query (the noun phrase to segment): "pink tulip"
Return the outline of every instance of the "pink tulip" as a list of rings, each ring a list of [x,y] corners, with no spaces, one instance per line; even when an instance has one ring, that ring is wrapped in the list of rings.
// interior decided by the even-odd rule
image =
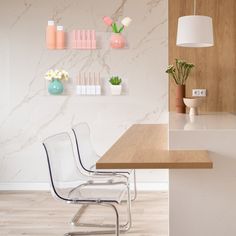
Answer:
[[[104,23],[108,26],[111,26],[113,22],[113,21],[110,17],[107,16],[103,17],[103,19]]]

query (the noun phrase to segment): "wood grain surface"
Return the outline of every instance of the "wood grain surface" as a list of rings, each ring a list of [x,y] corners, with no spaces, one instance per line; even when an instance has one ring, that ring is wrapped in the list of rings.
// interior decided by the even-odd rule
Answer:
[[[214,37],[215,45],[209,48],[184,48],[176,46],[176,37],[178,16],[180,16],[193,14],[193,1],[185,0],[169,0],[169,64],[173,64],[175,58],[184,59],[195,64],[196,66],[193,70],[190,77],[187,82],[186,91],[186,96],[191,96],[193,88],[207,88],[207,97],[200,109],[200,111],[205,112],[218,111],[223,112],[236,112],[236,14],[236,0],[197,0],[197,14],[211,16],[213,20]],[[176,86],[171,79],[169,86],[169,111],[175,111],[175,90]]]
[[[78,232],[88,230],[101,230],[101,228],[76,227],[71,225],[69,223],[73,216],[80,207],[80,205],[66,204],[60,201],[56,201],[49,192],[41,191],[0,191],[0,236],[20,236],[24,235],[29,236],[62,236],[68,232]],[[132,204],[132,218],[133,224],[131,230],[123,235],[142,236],[168,236],[168,192],[143,192],[139,191],[137,199]],[[109,207],[91,206],[85,212],[81,219],[81,223],[114,224],[115,220],[114,212]],[[121,224],[126,220],[126,204],[117,206],[119,211]],[[114,236],[114,234],[109,234],[110,236]]]
[[[103,156],[97,163],[96,166],[99,169],[177,169],[208,168],[212,168],[213,164],[209,157],[208,151],[204,150],[168,150],[168,129],[167,125],[147,124],[137,124],[130,127],[120,138]]]

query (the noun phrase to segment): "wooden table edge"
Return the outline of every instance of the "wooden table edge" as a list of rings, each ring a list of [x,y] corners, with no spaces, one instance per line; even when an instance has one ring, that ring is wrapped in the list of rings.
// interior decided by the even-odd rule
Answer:
[[[177,163],[155,163],[157,164],[151,163],[106,163],[97,162],[96,164],[96,168],[99,169],[213,169],[213,162],[206,162],[188,163],[189,162],[183,163],[185,162]]]

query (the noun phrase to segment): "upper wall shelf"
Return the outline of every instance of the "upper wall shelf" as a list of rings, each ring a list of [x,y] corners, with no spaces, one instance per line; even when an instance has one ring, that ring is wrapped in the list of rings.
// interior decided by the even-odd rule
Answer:
[[[73,31],[69,31],[71,32],[65,32],[65,48],[61,49],[48,49],[49,51],[53,51],[74,50],[84,50],[82,51],[91,50],[97,50],[104,49],[106,50],[110,48],[112,49],[114,49],[110,47],[110,41],[111,35],[114,33],[108,32],[95,32],[95,40],[93,39],[76,41],[75,38],[75,32]],[[129,49],[129,46],[127,38],[125,35],[122,35],[125,41],[125,46],[122,48],[116,49],[119,50]],[[90,34],[93,35],[93,33]],[[89,31],[92,32],[94,31]]]

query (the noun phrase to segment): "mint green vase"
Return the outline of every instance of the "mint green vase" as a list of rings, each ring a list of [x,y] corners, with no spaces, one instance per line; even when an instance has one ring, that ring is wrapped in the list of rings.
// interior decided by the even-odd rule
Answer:
[[[63,85],[61,81],[57,79],[52,79],[52,80],[48,86],[48,92],[52,95],[58,95],[62,93],[64,89]]]

